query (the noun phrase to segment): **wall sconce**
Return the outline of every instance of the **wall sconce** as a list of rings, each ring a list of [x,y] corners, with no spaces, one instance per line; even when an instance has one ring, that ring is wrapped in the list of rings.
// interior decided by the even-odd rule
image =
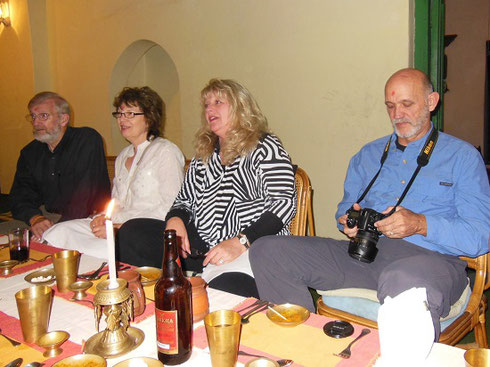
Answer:
[[[0,0],[0,23],[2,23],[6,26],[10,26],[11,22],[10,21],[10,16],[9,5],[8,0]]]

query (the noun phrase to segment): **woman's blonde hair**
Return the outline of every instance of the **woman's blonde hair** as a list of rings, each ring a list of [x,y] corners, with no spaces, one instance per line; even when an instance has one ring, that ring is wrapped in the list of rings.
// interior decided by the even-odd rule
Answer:
[[[226,165],[231,164],[238,156],[246,156],[255,149],[259,141],[268,131],[267,119],[262,113],[257,103],[249,91],[243,86],[233,80],[227,79],[211,79],[208,84],[201,92],[201,109],[202,107],[201,119],[202,125],[196,135],[195,141],[196,157],[201,159],[206,163],[215,150],[218,140],[218,136],[212,132],[206,119],[206,113],[205,102],[209,95],[214,93],[220,98],[226,98],[230,106],[230,111],[231,127],[227,134],[224,146],[220,146],[220,151],[222,155],[222,163]]]

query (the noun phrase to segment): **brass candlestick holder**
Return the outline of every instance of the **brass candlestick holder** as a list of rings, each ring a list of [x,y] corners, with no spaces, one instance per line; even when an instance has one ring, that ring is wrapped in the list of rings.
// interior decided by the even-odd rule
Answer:
[[[127,287],[127,281],[123,279],[117,278],[118,287],[113,289],[109,289],[110,280],[106,280],[99,283],[96,288],[97,292],[94,298],[94,306],[95,324],[97,333],[88,339],[85,346],[85,353],[90,353],[99,355],[105,358],[114,358],[125,354],[139,346],[144,341],[144,333],[139,329],[129,326],[130,320],[134,319],[133,302],[131,291]],[[99,333],[99,327],[102,311],[106,317],[106,329]]]

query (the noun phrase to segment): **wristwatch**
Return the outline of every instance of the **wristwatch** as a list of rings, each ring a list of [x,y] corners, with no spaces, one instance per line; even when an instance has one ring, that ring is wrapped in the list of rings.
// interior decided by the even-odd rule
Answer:
[[[246,235],[241,233],[236,237],[238,237],[240,244],[241,244],[247,249],[251,248],[250,247],[250,243]]]

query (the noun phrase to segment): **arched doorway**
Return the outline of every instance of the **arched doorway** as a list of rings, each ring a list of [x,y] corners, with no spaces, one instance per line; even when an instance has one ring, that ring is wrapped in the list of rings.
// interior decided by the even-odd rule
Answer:
[[[179,146],[181,146],[181,129],[180,96],[179,80],[177,70],[175,65],[168,53],[159,45],[148,40],[138,40],[130,45],[124,50],[114,66],[111,77],[109,92],[109,102],[112,108],[113,99],[125,86],[136,87],[148,86],[157,91],[164,101],[166,109],[166,119],[164,127],[164,136]],[[128,143],[121,135],[115,120],[111,123],[111,130],[114,154],[118,154]]]

